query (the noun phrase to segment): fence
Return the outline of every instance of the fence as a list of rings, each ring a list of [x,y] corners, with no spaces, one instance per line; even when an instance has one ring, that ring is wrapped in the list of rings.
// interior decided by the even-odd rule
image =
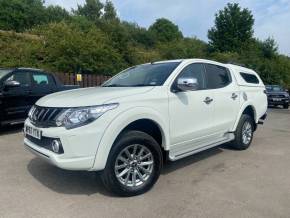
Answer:
[[[77,74],[71,73],[54,73],[55,75],[63,84],[68,85],[80,85],[80,87],[87,87],[100,86],[102,83],[110,78],[110,76],[101,75],[91,74],[82,74],[82,81],[80,82],[77,81]]]

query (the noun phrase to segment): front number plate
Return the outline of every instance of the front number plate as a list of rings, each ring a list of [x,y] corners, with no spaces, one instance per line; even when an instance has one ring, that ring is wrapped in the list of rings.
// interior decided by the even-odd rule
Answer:
[[[28,135],[29,135],[40,140],[41,140],[42,135],[42,131],[33,127],[29,126],[26,125],[24,129],[25,134]]]

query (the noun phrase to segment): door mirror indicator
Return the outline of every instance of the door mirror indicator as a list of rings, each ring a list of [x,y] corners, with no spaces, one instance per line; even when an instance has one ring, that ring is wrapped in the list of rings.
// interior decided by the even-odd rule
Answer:
[[[21,84],[17,81],[13,80],[8,80],[4,82],[4,86],[8,88],[17,87],[21,86],[19,85]]]
[[[179,78],[177,81],[177,88],[181,91],[193,91],[198,89],[198,82],[196,78]]]

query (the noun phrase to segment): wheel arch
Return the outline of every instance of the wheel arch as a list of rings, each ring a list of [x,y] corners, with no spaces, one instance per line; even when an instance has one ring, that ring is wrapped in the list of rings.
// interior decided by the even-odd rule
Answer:
[[[134,130],[141,131],[146,133],[154,138],[161,147],[164,148],[166,144],[162,144],[166,141],[165,138],[164,133],[162,129],[159,124],[155,121],[151,119],[147,118],[142,118],[137,120],[136,120],[127,125],[119,134],[115,140],[114,143],[125,131]]]
[[[156,111],[150,108],[140,107],[141,108],[136,108],[128,110],[118,115],[110,124],[106,129],[100,142],[98,148],[96,152],[95,159],[93,166],[91,170],[102,170],[105,168],[108,156],[111,149],[114,143],[121,135],[125,131],[129,129],[133,129],[143,131],[151,135],[160,145],[163,150],[168,150],[169,138],[168,131],[168,125],[162,120],[162,116]],[[153,135],[148,132],[149,130],[147,126],[144,129],[144,124],[151,125],[149,126],[154,128],[152,129],[160,131],[155,135]]]
[[[257,127],[257,121],[258,123],[257,113],[255,107],[249,102],[242,105],[242,106],[237,117],[236,121],[232,130],[235,131],[238,125],[240,119],[243,114],[247,114],[253,118],[255,126],[255,130]]]

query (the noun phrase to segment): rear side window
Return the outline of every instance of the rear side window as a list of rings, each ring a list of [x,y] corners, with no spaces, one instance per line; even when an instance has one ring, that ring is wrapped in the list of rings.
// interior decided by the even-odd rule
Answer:
[[[257,84],[259,84],[259,80],[255,75],[246,73],[240,72],[240,74],[244,80],[248,83]]]
[[[32,75],[32,81],[34,86],[53,86],[54,84],[54,83],[50,75],[42,73],[35,73],[35,71]]]
[[[207,88],[210,89],[216,89],[226,87],[227,85],[231,83],[231,77],[229,71],[224,67],[222,67],[217,65],[209,64],[205,64],[206,72],[207,84]]]

